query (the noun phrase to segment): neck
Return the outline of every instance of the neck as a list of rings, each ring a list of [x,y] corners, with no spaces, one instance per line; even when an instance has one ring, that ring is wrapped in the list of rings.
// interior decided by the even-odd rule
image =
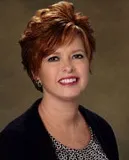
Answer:
[[[67,100],[60,100],[56,98],[44,96],[44,97],[41,102],[39,108],[39,113],[42,119],[48,123],[49,125],[58,126],[56,127],[61,127],[62,123],[64,128],[68,127],[75,126],[75,125],[78,121],[80,116],[79,113],[78,108],[79,104],[78,104],[77,100],[71,100],[73,101]]]

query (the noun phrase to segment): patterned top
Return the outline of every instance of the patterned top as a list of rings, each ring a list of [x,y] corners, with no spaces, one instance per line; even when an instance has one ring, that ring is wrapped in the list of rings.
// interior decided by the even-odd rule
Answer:
[[[56,154],[58,158],[58,160],[108,160],[108,157],[107,159],[106,155],[103,150],[100,144],[92,130],[90,126],[89,128],[91,133],[91,137],[90,141],[87,146],[82,149],[73,149],[68,147],[64,145],[58,141],[51,135],[50,136],[51,138],[56,151]]]

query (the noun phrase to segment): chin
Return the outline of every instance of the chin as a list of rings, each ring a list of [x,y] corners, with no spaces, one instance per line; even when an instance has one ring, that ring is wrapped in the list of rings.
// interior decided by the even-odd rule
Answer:
[[[61,99],[66,100],[75,100],[80,96],[80,92],[79,92],[75,94],[75,91],[72,95],[72,93],[63,94],[61,97],[61,93],[59,96]]]
[[[78,96],[74,97],[76,96],[72,97],[61,97],[62,100],[67,101],[78,101],[76,100],[80,97]]]

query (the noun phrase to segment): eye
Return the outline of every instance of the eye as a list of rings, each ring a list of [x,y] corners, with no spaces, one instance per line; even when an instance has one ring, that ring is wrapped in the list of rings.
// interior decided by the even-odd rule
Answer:
[[[80,59],[84,58],[84,55],[80,54],[76,54],[72,56],[75,56],[73,57]]]
[[[59,57],[55,56],[51,57],[47,60],[50,62],[56,61],[59,60]]]

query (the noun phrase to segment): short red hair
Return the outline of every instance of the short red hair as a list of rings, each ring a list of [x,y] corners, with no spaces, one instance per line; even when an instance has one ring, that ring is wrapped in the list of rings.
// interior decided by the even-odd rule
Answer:
[[[65,44],[69,42],[70,43],[74,38],[76,34],[82,35],[81,36],[82,40],[83,40],[86,51],[86,53],[90,63],[91,63],[92,58],[95,50],[95,40],[93,34],[93,30],[88,20],[88,16],[84,16],[80,13],[79,12],[75,12],[73,4],[70,2],[65,1],[61,1],[52,5],[47,8],[38,10],[28,23],[22,36],[19,42],[21,47],[22,63],[27,71],[28,74],[38,90],[42,91],[42,88],[38,87],[36,84],[32,73],[36,73],[40,67],[43,58],[53,53],[60,45]]]

